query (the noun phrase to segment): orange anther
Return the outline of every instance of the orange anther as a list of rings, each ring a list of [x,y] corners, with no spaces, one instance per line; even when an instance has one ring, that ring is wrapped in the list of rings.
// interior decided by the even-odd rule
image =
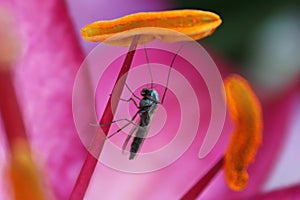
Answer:
[[[37,168],[31,157],[30,150],[26,140],[20,139],[14,141],[12,146],[11,159],[11,163],[9,168],[9,172],[14,194],[14,199],[19,200],[31,200],[33,199],[38,200],[42,200],[46,199],[46,195],[44,194],[45,190],[42,189],[42,182],[41,178],[40,173]]]
[[[133,14],[112,20],[104,21],[97,21],[82,28],[81,33],[84,40],[95,42],[105,42],[114,45],[128,46],[131,42],[134,35],[141,35],[140,43],[146,43],[151,41],[154,39],[159,39],[168,42],[174,42],[186,40],[181,34],[187,35],[193,39],[198,40],[212,34],[222,21],[218,15],[214,13],[206,11],[194,10],[177,10],[173,11],[145,12]],[[118,34],[120,36],[112,40],[106,40],[109,38]],[[176,32],[182,33],[177,35]],[[167,31],[172,30],[174,31]]]
[[[230,188],[237,191],[245,188],[248,181],[248,177],[247,168],[250,163],[254,161],[258,149],[262,141],[262,115],[260,103],[258,99],[247,81],[240,76],[236,75],[230,75],[224,82],[229,113],[235,125],[234,131],[232,135],[231,140],[225,155],[225,162],[224,166],[226,182]]]

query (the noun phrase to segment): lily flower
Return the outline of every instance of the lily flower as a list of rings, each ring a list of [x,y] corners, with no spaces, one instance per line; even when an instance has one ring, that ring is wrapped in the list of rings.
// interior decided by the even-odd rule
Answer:
[[[41,168],[47,183],[46,185],[53,193],[54,199],[68,199],[85,157],[86,151],[78,137],[73,121],[71,105],[73,83],[78,69],[84,58],[84,54],[80,48],[79,43],[83,41],[75,36],[79,29],[74,28],[66,6],[62,1],[53,0],[44,2],[33,0],[25,2],[19,0],[11,2],[11,7],[17,17],[19,29],[21,33],[23,56],[14,70],[15,85],[32,152],[37,155],[35,160]],[[222,133],[217,143],[208,156],[203,159],[198,158],[199,149],[205,136],[198,133],[193,143],[181,157],[171,165],[158,171],[141,174],[132,174],[120,172],[98,163],[95,170],[85,195],[85,199],[179,199],[196,184],[214,165],[225,153],[233,127],[231,119],[228,115]],[[261,194],[262,187],[268,177],[270,170],[273,169],[284,141],[292,112],[295,107],[295,100],[299,93],[299,83],[283,95],[268,101],[261,101],[263,113],[264,138],[254,163],[250,164],[249,175],[249,181],[244,191],[236,192],[228,188],[222,171],[215,175],[215,179],[205,186],[205,189],[199,199],[214,199],[220,196],[229,199],[254,198],[258,197],[262,199],[275,196],[286,197],[290,195],[298,195],[298,186],[266,195]],[[224,66],[224,62],[215,61],[225,79],[234,70]],[[91,100],[87,88],[82,87],[81,100],[82,104]],[[206,110],[202,115],[200,129],[207,129],[206,123],[210,120]],[[83,107],[81,111],[88,121],[92,122],[93,116]],[[10,150],[1,146],[1,163],[5,161],[4,155]],[[209,102],[205,94],[200,107],[210,107]],[[1,140],[5,132],[1,128]],[[205,93],[205,88],[199,88]],[[32,10],[39,10],[38,14]],[[89,75],[86,80],[88,86]],[[284,111],[285,117],[281,116]],[[0,183],[5,183],[2,179]],[[73,14],[77,13],[73,10]]]

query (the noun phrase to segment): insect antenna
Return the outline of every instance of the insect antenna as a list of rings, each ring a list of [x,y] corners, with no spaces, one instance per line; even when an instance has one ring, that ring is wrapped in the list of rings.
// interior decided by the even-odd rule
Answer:
[[[150,78],[151,83],[151,87],[149,88],[153,89],[153,78],[151,69],[148,55],[145,44],[144,47],[144,49],[146,57],[146,59],[148,67]]]
[[[184,44],[177,50],[177,51],[175,55],[172,60],[168,73],[167,80],[165,85],[165,89],[162,97],[161,104],[163,104],[167,90],[168,90],[168,87],[170,76],[171,71],[173,67],[173,65],[178,54],[181,49],[183,48]]]

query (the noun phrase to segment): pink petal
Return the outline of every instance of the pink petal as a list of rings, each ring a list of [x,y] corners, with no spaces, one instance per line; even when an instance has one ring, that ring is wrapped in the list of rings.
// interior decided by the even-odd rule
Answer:
[[[82,61],[83,57],[76,38],[73,27],[64,3],[58,0],[52,0],[44,2],[33,0],[25,1],[17,0],[12,3],[12,7],[19,23],[18,25],[21,35],[22,45],[24,54],[16,69],[16,85],[30,139],[32,143],[33,152],[36,154],[40,167],[53,190],[54,196],[58,199],[66,199],[70,193],[81,164],[83,160],[84,150],[76,133],[72,116],[72,109],[71,104],[73,83],[76,72]]]

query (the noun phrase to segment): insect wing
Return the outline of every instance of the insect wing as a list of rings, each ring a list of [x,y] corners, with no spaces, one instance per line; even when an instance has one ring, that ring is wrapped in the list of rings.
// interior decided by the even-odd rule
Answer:
[[[127,137],[122,146],[122,153],[125,154],[125,152],[129,152],[130,151],[126,151],[126,148],[131,137],[132,137],[133,133],[135,133],[138,128],[137,126],[133,126],[133,127],[129,133]],[[135,124],[139,124],[140,123],[140,119],[138,119],[135,123]]]
[[[140,151],[146,137],[149,129],[148,130],[148,126],[146,131],[145,129],[145,133],[143,138],[142,139],[140,145],[139,143],[139,147],[136,153],[135,158],[137,156]]]

